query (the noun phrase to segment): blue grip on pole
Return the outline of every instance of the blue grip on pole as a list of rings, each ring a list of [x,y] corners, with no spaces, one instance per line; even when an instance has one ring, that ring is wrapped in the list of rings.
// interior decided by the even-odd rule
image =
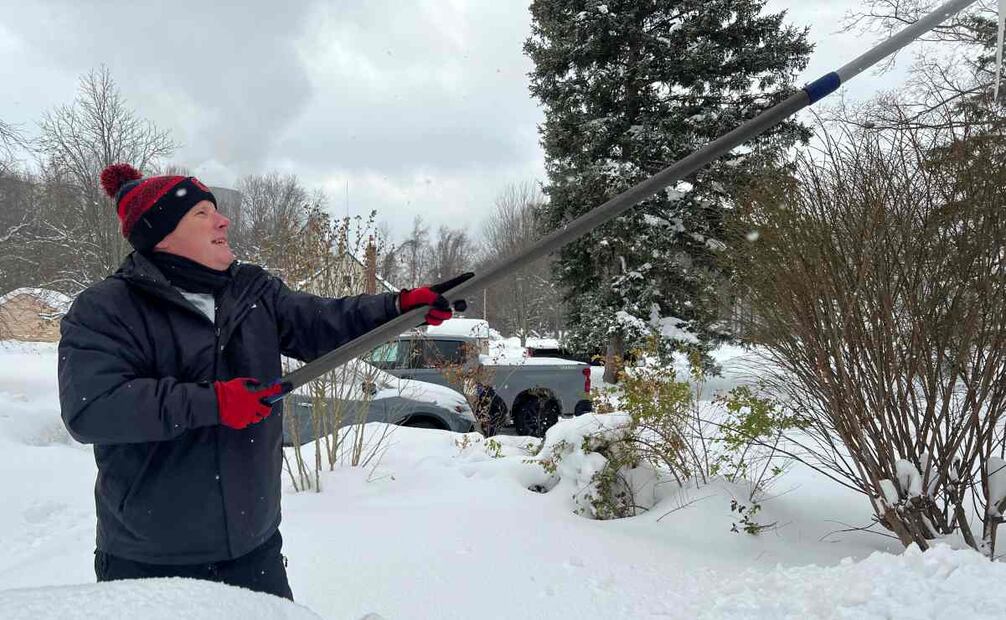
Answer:
[[[802,88],[809,95],[809,103],[813,104],[828,95],[836,91],[841,86],[841,79],[837,72],[831,72]]]

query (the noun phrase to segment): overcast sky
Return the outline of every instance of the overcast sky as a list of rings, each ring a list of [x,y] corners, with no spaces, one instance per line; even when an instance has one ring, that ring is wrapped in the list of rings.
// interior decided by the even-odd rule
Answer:
[[[33,133],[42,112],[73,100],[80,74],[106,63],[131,107],[169,131],[182,146],[173,158],[210,185],[232,186],[241,175],[276,171],[297,173],[308,186],[325,188],[334,214],[377,212],[390,223],[397,238],[404,234],[417,213],[434,225],[479,227],[495,196],[508,183],[543,178],[543,165],[536,127],[543,115],[527,91],[530,62],[521,52],[529,30],[528,0],[376,0],[197,2],[189,0],[155,3],[113,0],[0,0],[0,118]],[[771,10],[788,10],[791,23],[808,27],[817,49],[803,81],[814,79],[864,51],[873,37],[839,33],[842,16],[857,3],[851,0],[768,0]],[[892,75],[864,75],[850,86],[848,96],[862,98],[893,85],[903,73],[901,65]]]

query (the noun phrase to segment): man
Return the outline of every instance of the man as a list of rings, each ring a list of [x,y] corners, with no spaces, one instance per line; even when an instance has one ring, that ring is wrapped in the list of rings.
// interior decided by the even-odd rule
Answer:
[[[236,263],[228,241],[229,220],[218,212],[213,194],[194,177],[164,176],[145,178],[128,164],[116,164],[101,173],[103,189],[115,200],[122,233],[135,248],[116,273],[81,293],[62,322],[59,349],[59,381],[62,418],[73,438],[93,445],[98,472],[95,490],[97,521],[95,570],[98,581],[173,576],[214,580],[292,599],[281,549],[280,524],[282,403],[270,407],[261,400],[280,391],[279,386],[262,387],[281,377],[281,354],[308,362],[414,307],[431,306],[425,320],[434,325],[451,317],[450,306],[437,287],[331,300],[293,291],[258,266]]]

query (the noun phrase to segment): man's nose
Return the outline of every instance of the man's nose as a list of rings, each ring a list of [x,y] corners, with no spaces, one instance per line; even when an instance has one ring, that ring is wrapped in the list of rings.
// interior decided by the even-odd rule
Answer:
[[[229,218],[221,214],[217,213],[218,219],[217,224],[217,228],[225,228],[229,227],[230,222],[231,222]]]

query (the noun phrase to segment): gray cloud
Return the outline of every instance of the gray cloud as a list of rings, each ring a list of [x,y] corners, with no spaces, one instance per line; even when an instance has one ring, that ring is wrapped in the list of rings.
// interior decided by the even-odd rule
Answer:
[[[167,129],[184,145],[175,158],[212,184],[229,185],[242,175],[273,170],[298,173],[308,185],[327,189],[334,213],[345,213],[345,186],[349,183],[349,207],[354,214],[376,208],[399,232],[406,229],[418,213],[434,224],[477,224],[505,183],[543,177],[542,160],[536,129],[542,114],[526,88],[531,64],[521,51],[530,28],[526,2],[499,0],[316,0],[287,3],[253,0],[238,3],[182,0],[161,4],[115,0],[83,2],[76,0],[0,0],[0,116],[7,121],[31,123],[47,108],[72,100],[78,75],[105,62],[134,108]],[[789,10],[790,23],[811,26],[811,39],[819,45],[803,78],[809,81],[851,59],[870,45],[870,37],[838,33],[842,16],[857,4],[852,0],[769,0],[769,10]],[[862,75],[847,91],[855,98],[892,86],[892,76]]]
[[[307,12],[294,10],[277,10],[279,3],[262,1],[223,3],[187,0],[155,5],[124,1],[80,2],[73,0],[49,0],[43,3],[3,2],[3,27],[18,40],[24,54],[35,61],[77,75],[105,63],[132,104],[143,114],[172,129],[178,139],[188,145],[187,154],[194,159],[212,159],[229,166],[246,167],[263,161],[278,137],[309,103],[312,88],[294,44],[305,28]]]

